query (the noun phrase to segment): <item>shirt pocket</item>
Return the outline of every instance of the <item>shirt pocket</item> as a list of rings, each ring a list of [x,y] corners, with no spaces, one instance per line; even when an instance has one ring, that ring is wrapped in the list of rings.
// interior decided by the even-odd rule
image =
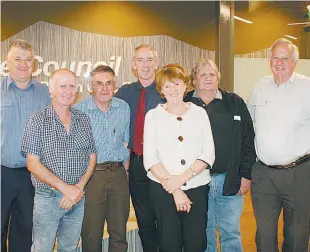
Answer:
[[[11,118],[13,117],[13,104],[12,100],[7,97],[3,97],[2,95],[1,100],[0,106],[1,114],[1,120],[7,122],[11,122],[10,119]]]
[[[263,115],[269,114],[270,111],[268,110],[271,108],[268,108],[268,101],[266,97],[258,97],[253,103],[253,104],[255,107],[255,117],[256,119]]]
[[[89,147],[90,139],[89,135],[84,132],[79,132],[79,134],[75,137],[74,144],[74,149],[78,151],[83,151],[87,150],[90,146]]]
[[[12,107],[13,103],[11,99],[7,97],[3,97],[2,95],[1,99],[0,108],[1,106],[1,111],[3,110],[10,109]]]

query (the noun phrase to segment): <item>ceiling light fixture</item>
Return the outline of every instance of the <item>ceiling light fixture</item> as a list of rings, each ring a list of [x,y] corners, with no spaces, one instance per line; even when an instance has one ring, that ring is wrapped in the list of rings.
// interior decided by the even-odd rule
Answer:
[[[238,16],[234,16],[234,18],[238,20],[249,24],[253,24],[253,22],[239,17]]]
[[[299,25],[303,25],[310,24],[310,22],[302,22],[298,23],[291,23],[287,24],[288,26]]]
[[[284,35],[284,36],[292,39],[297,40],[298,38],[288,35]]]

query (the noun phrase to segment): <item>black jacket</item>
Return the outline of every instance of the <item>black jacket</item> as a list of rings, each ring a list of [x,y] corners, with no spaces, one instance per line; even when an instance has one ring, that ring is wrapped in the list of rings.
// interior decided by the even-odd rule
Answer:
[[[233,122],[233,152],[232,159],[229,166],[227,170],[223,191],[223,196],[229,196],[236,195],[240,189],[241,179],[243,177],[247,179],[251,179],[251,170],[256,160],[256,156],[254,144],[254,132],[252,120],[246,105],[242,98],[237,95],[233,93],[229,93],[220,89],[219,89],[222,94],[225,105],[227,109],[231,115]],[[193,97],[194,91],[190,91],[183,100],[187,102],[189,101],[199,106],[203,107],[204,102],[201,99]],[[242,120],[233,120],[234,116],[240,116]],[[210,121],[213,119],[209,117]],[[213,135],[214,139],[217,137]]]

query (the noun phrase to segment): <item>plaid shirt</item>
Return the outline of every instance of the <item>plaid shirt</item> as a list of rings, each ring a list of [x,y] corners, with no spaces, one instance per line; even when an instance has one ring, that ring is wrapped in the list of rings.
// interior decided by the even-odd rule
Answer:
[[[95,142],[93,136],[89,117],[82,112],[74,108],[70,108],[71,118],[70,131],[69,135],[61,122],[52,105],[52,103],[44,109],[30,117],[27,123],[21,145],[21,153],[24,157],[28,153],[34,155],[39,156],[41,163],[58,177],[68,184],[75,184],[79,182],[80,178],[84,175],[87,170],[89,162],[89,156],[94,153],[96,153]],[[32,182],[35,188],[39,189],[51,187],[40,181],[32,175]]]

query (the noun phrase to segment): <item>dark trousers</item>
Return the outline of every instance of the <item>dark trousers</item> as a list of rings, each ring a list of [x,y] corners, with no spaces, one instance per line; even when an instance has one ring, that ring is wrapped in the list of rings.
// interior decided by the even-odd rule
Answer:
[[[150,181],[146,175],[146,172],[143,165],[143,160],[142,156],[138,157],[133,154],[131,156],[129,172],[129,181],[130,191],[135,212],[139,229],[139,235],[141,239],[143,250],[145,252],[158,252],[158,232],[154,214],[151,206],[149,192],[149,185]]]
[[[151,181],[150,186],[150,195],[155,212],[159,233],[159,242],[160,252],[201,252],[205,251],[207,244],[206,231],[207,221],[208,199],[209,185],[202,186],[184,191],[189,198],[193,203],[189,213],[177,211],[173,196],[164,190],[161,184]]]
[[[8,236],[9,252],[29,252],[32,244],[32,230],[33,212],[34,192],[34,188],[31,182],[30,173],[26,168],[22,168],[12,169],[1,165],[1,251],[7,251],[6,241]]]
[[[258,162],[252,167],[252,186],[251,191],[253,207],[257,225],[256,242],[258,252],[278,252],[278,242],[277,237],[278,221],[281,210],[283,209],[284,231],[284,242],[282,248],[283,252],[308,252],[309,230],[310,206],[310,161],[309,161],[290,169],[277,169],[271,168]]]
[[[82,248],[83,252],[102,252],[102,242],[104,225],[105,219],[107,222],[107,228],[109,235],[109,252],[126,252],[128,245],[126,239],[126,224],[129,216],[130,200],[129,190],[126,172],[122,165],[113,171],[95,171],[86,187],[85,198],[84,217],[82,229]]]

